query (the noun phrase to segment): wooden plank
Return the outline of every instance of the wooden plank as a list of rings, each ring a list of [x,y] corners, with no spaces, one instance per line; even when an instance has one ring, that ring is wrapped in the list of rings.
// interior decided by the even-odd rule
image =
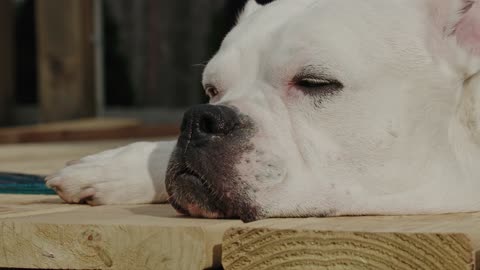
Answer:
[[[44,195],[0,195],[0,220],[10,218],[15,218],[27,216],[42,215],[53,213],[58,213],[71,211],[87,207],[83,205],[70,205],[64,204],[58,196]]]
[[[100,140],[125,139],[143,137],[150,137],[173,136],[178,135],[180,129],[175,125],[145,125],[134,119],[116,119],[95,118],[91,119],[86,119],[74,120],[66,122],[59,122],[29,126],[16,127],[12,128],[0,128],[0,144],[10,143],[41,142],[83,141]]]
[[[177,217],[175,211],[167,205],[111,206],[93,208],[88,206],[63,204],[56,196],[40,196],[9,195],[0,197],[0,267],[59,269],[200,269],[220,265],[221,251],[219,246],[224,231],[231,226],[240,225],[241,221],[215,220],[200,220]],[[129,143],[129,141],[118,141],[114,142],[98,142],[61,144],[8,145],[0,149],[0,171],[15,169],[25,173],[49,173],[63,166],[66,161],[116,146]],[[37,163],[44,164],[39,168]]]
[[[169,205],[143,205],[94,207],[61,204],[56,197],[12,196],[0,202],[0,267],[18,267],[50,269],[200,269],[219,266],[222,258],[225,269],[449,269],[479,269],[474,264],[476,253],[480,246],[480,213],[431,216],[318,218],[296,219],[272,219],[246,224],[236,220],[213,220],[179,217]]]
[[[67,161],[74,160],[88,155],[97,153],[101,151],[123,146],[136,141],[143,141],[146,139],[139,138],[130,140],[124,140],[81,142],[58,143],[40,144],[20,144],[2,145],[0,148],[0,172],[10,172],[31,174],[46,175],[51,173],[63,167]],[[160,138],[154,139],[149,140],[160,140]]]
[[[164,205],[110,206],[101,207],[73,206],[70,212],[60,207],[49,213],[41,212],[33,200],[30,213],[22,209],[16,217],[3,217],[0,213],[0,267],[34,268],[39,269],[186,269],[202,269],[220,265],[220,244],[223,233],[227,228],[240,225],[241,221],[223,220],[206,220],[178,217],[170,206]],[[0,208],[9,208],[11,212],[15,212],[17,201],[13,204],[0,203]]]
[[[235,220],[210,220],[179,217],[169,205],[141,205],[92,207],[81,205],[65,205],[55,196],[41,196],[5,195],[0,197],[0,267],[60,269],[200,269],[222,265],[227,269],[454,269],[480,269],[478,262],[480,258],[480,213],[473,213],[427,216],[355,217],[288,219],[271,219],[245,224]],[[60,144],[8,145],[0,148],[0,171],[14,169],[26,173],[49,173],[63,166],[66,161],[116,146],[126,144],[130,141],[99,142]]]
[[[225,269],[444,269],[448,270],[461,269],[480,269],[479,265],[474,262],[479,257],[480,243],[480,213],[429,216],[379,217],[351,217],[265,220],[237,228],[229,229],[224,237],[222,261]]]
[[[40,107],[42,120],[47,122],[74,119],[83,117],[94,116],[95,112],[93,63],[92,24],[92,0],[43,0],[36,2],[36,14],[38,58],[38,72],[40,95]]]
[[[13,101],[14,78],[15,74],[14,57],[15,53],[14,48],[14,19],[15,13],[14,2],[11,0],[0,0],[0,78],[0,124],[8,124],[10,120]]]

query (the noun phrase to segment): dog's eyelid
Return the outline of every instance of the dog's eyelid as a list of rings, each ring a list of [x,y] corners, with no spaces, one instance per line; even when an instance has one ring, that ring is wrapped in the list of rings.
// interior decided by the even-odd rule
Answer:
[[[304,66],[295,76],[292,81],[305,81],[307,80],[312,81],[316,81],[320,82],[322,81],[329,82],[333,82],[338,80],[333,79],[333,76],[329,74],[328,70],[323,67],[311,65],[307,65],[309,66]]]
[[[327,84],[332,82],[332,80],[325,79],[321,78],[313,77],[305,77],[298,79],[297,82],[300,81],[312,83],[317,84]]]
[[[331,95],[343,89],[343,84],[332,76],[328,75],[323,70],[316,68],[309,67],[305,68],[293,78],[292,83],[296,89],[301,91],[308,95],[318,97],[322,97],[326,95]]]
[[[315,85],[327,85],[329,84],[342,85],[339,81],[330,77],[325,76],[316,74],[315,75],[311,74],[298,74],[293,78],[292,82],[295,84],[301,84],[305,83]]]

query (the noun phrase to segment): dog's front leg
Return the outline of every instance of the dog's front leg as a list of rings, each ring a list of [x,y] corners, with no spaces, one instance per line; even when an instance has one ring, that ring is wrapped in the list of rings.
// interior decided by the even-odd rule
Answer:
[[[86,157],[79,160],[69,162],[66,167],[46,178],[46,184],[55,190],[62,199],[70,203],[78,203],[85,202],[92,205],[119,204],[162,203],[166,202],[168,198],[164,183],[166,170],[170,155],[175,145],[175,140],[166,142],[140,142]]]

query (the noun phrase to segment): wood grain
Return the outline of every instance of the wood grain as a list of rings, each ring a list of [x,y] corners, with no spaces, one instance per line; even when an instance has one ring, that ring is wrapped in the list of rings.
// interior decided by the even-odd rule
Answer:
[[[382,217],[352,217],[266,220],[231,229],[226,232],[223,241],[222,263],[225,269],[388,269],[479,269],[475,263],[480,247],[480,213],[460,214],[428,216]]]
[[[0,198],[0,267],[16,267],[52,269],[201,269],[220,266],[221,261],[226,269],[456,269],[473,269],[476,251],[480,248],[480,213],[431,216],[389,217],[362,217],[283,219],[270,219],[247,224],[234,220],[216,220],[196,219],[178,216],[169,205],[141,205],[92,207],[81,205],[68,205],[61,203],[56,196],[36,196],[12,195]]]
[[[140,205],[91,207],[83,205],[66,205],[56,196],[1,195],[0,200],[0,267],[52,269],[199,269],[222,266],[226,269],[469,269],[480,269],[478,262],[480,255],[480,213],[475,213],[423,216],[351,217],[287,219],[269,219],[246,224],[236,220],[216,220],[196,219],[178,216],[169,205]],[[131,141],[100,142],[18,145],[8,145],[0,147],[0,171],[11,170],[22,173],[49,173],[63,166],[66,161],[116,146],[125,145]]]
[[[224,249],[223,263],[227,269],[303,269],[307,268],[324,269],[448,269],[472,269],[473,259],[469,239],[461,234],[421,234],[340,232],[306,231],[287,230],[256,229],[246,230],[229,231],[225,245],[236,248]]]
[[[241,225],[241,221],[221,220],[202,220],[182,217],[178,217],[173,209],[167,205],[149,205],[93,207],[77,205],[71,206],[55,202],[56,196],[34,201],[30,196],[23,205],[24,209],[18,210],[18,198],[11,204],[0,201],[0,209],[10,209],[10,213],[3,214],[0,210],[0,267],[35,268],[44,269],[201,269],[220,266],[221,250],[219,246],[224,231],[229,227]],[[12,212],[17,212],[17,216],[12,216]],[[50,213],[44,211],[51,207]],[[44,210],[39,209],[43,203]],[[28,207],[32,211],[25,211]]]

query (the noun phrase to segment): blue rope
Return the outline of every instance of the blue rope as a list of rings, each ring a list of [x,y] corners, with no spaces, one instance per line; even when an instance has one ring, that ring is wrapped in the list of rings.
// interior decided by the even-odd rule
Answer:
[[[55,192],[47,187],[44,182],[44,177],[36,175],[30,175],[10,173],[0,173],[0,194],[44,194],[46,195],[55,194]]]

